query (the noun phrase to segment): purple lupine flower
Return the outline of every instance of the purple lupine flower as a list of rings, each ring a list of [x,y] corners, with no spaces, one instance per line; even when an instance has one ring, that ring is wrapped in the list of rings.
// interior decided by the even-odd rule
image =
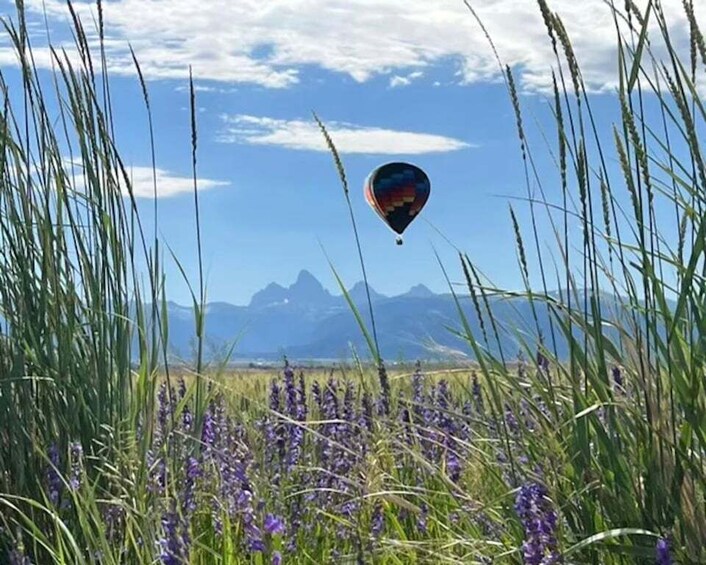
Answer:
[[[208,409],[205,411],[201,434],[201,441],[205,451],[207,454],[214,445],[216,440],[216,433],[212,402]]]
[[[264,530],[266,534],[273,535],[285,534],[285,528],[284,521],[281,517],[271,514],[267,514],[264,520]]]
[[[321,410],[322,404],[322,399],[321,388],[318,381],[314,381],[311,389],[312,393],[312,397],[315,405]]]
[[[60,496],[63,484],[58,470],[60,467],[60,454],[57,445],[53,443],[48,450],[48,455],[50,463],[46,471],[46,483],[48,495],[51,502],[56,506],[59,502]]]
[[[331,490],[336,488],[337,482],[334,470],[337,464],[338,450],[335,445],[339,438],[339,425],[337,421],[339,417],[338,388],[336,380],[331,375],[322,393],[321,408],[321,415],[323,419],[328,421],[321,428],[321,435],[316,439],[319,446],[320,468],[327,470],[320,473],[317,483],[319,489],[319,504],[330,508],[333,503],[333,496]]]
[[[79,490],[81,478],[81,473],[83,466],[83,450],[82,445],[78,442],[72,442],[69,447],[71,466],[71,472],[69,480],[70,488],[74,491]]]
[[[379,537],[382,533],[385,525],[384,520],[384,508],[382,502],[378,500],[374,505],[371,520],[371,533],[375,538]]]
[[[301,395],[296,385],[294,377],[294,371],[286,361],[284,373],[285,403],[285,412],[288,417],[295,421],[303,421],[305,418],[305,411],[301,406]],[[286,428],[288,440],[285,471],[289,472],[298,464],[300,459],[304,437],[304,430],[303,426],[293,423],[287,423]]]
[[[246,537],[247,547],[250,552],[264,552],[266,548],[262,536],[261,530],[255,522],[255,517],[253,503],[253,496],[251,491],[244,489],[240,492],[237,503],[240,517],[243,524]]]
[[[361,415],[360,422],[361,428],[365,428],[368,432],[372,432],[373,426],[373,406],[371,396],[367,391],[363,393],[361,403]]]
[[[274,551],[272,555],[271,564],[272,565],[281,565],[282,563],[282,554],[278,551]]]
[[[280,395],[281,395],[279,383],[275,380],[271,380],[270,390],[269,407],[272,412],[280,413],[282,412],[281,407]]]
[[[218,464],[217,462],[220,455],[217,449],[217,444],[219,436],[219,424],[217,420],[219,397],[210,401],[204,415],[201,433],[203,473],[210,478],[214,477]],[[218,536],[222,534],[222,520],[220,502],[217,497],[211,497],[211,517],[214,530]]]
[[[304,428],[300,425],[292,423],[288,424],[289,432],[289,437],[286,461],[286,470],[290,471],[299,463],[301,456],[304,438]]]
[[[447,437],[446,456],[446,471],[451,481],[456,483],[461,479],[462,467],[461,460],[458,453],[455,448],[455,444],[452,437]]]
[[[389,379],[384,365],[381,361],[378,367],[378,374],[381,391],[380,404],[381,415],[389,416],[390,412],[390,388]]]
[[[422,421],[422,413],[425,400],[424,399],[424,379],[419,362],[417,363],[415,371],[412,378],[413,394],[412,400],[413,406],[414,422],[416,425],[420,425]]]
[[[172,409],[166,383],[162,383],[159,388],[158,395],[158,417],[157,421],[158,425],[157,430],[157,437],[159,442],[163,442],[167,432],[168,420]]]
[[[313,492],[311,498],[307,497],[297,496],[292,498],[292,503],[289,509],[289,522],[287,546],[288,551],[295,552],[297,547],[297,534],[302,525],[304,508],[303,501],[305,499],[310,502],[314,500],[316,495]]]
[[[505,403],[505,420],[508,430],[512,435],[516,436],[520,429],[519,423],[511,406],[507,403]]]
[[[560,562],[561,557],[558,551],[558,545],[556,536],[557,520],[557,514],[552,505],[545,487],[538,483],[529,483],[522,486],[519,491],[516,500],[515,508],[523,526],[525,537],[523,545],[523,560],[526,565],[546,565]]]
[[[285,413],[292,419],[297,419],[298,413],[298,391],[295,382],[293,369],[286,362],[284,372],[285,405]]]
[[[335,420],[339,418],[338,387],[336,380],[332,377],[328,381],[322,397],[322,411],[325,419],[330,420]]]
[[[417,518],[417,528],[422,534],[426,534],[428,526],[427,522],[428,514],[428,508],[426,503],[422,503],[420,506],[421,511]]]
[[[411,413],[407,405],[400,403],[399,414],[399,419],[403,426],[403,433],[405,441],[408,445],[412,445],[413,441],[413,435],[412,418]]]
[[[476,373],[473,373],[472,380],[472,393],[476,406],[476,410],[479,415],[483,415],[484,411],[482,389]]]
[[[619,366],[614,366],[612,369],[612,376],[615,387],[620,391],[624,391],[624,382],[621,369]]]
[[[536,355],[536,363],[538,368],[541,372],[546,374],[549,370],[550,365],[549,364],[549,360],[543,353],[539,348]]]
[[[440,438],[440,434],[437,430],[438,413],[435,409],[436,397],[436,390],[432,387],[424,401],[421,414],[421,425],[419,429],[421,440],[422,453],[427,461],[434,462],[438,461],[441,453]]]
[[[449,413],[450,406],[452,399],[447,380],[441,380],[437,386],[436,401],[437,409],[437,427],[443,435],[443,441],[445,449],[445,455],[446,471],[449,477],[453,482],[457,482],[460,478],[461,472],[461,461],[457,451],[456,442],[457,427],[453,417]]]
[[[119,542],[120,540],[118,536],[122,530],[123,524],[124,524],[125,512],[123,507],[117,504],[106,504],[102,509],[101,513],[107,536],[109,540]]]
[[[285,453],[285,431],[279,416],[283,412],[281,402],[281,390],[278,382],[274,379],[271,383],[270,392],[269,407],[272,413],[269,416],[266,433],[268,446],[272,446],[275,450],[268,450],[267,463],[275,470],[276,468],[274,459],[275,453],[280,460],[284,459]]]
[[[360,431],[355,425],[356,414],[354,404],[354,389],[351,382],[347,380],[344,395],[342,409],[342,422],[337,425],[335,431],[335,438],[343,447],[335,447],[335,455],[331,469],[337,478],[348,476],[355,465],[357,458],[356,454],[364,451],[361,447],[361,440],[358,436]],[[345,502],[346,510],[350,512],[348,517],[352,517],[361,505],[356,501]],[[338,490],[345,493],[350,491],[351,485],[345,481],[339,481]]]
[[[190,516],[196,509],[196,484],[199,478],[202,474],[201,466],[198,460],[194,456],[189,456],[186,465],[186,472],[182,502],[182,511],[185,516]]]
[[[304,373],[300,371],[299,375],[299,379],[297,391],[298,393],[298,412],[297,419],[300,421],[306,421],[307,417],[307,407],[306,386],[305,382]]]
[[[248,477],[248,468],[252,461],[252,455],[247,448],[242,439],[243,431],[218,410],[218,422],[219,433],[214,454],[214,460],[218,469],[218,496],[217,500],[219,507],[214,508],[212,518],[218,533],[222,533],[221,512],[225,511],[233,522],[240,522],[245,535],[244,544],[246,549],[251,552],[262,552],[265,548],[260,529],[257,525],[255,516],[253,488]]]
[[[671,565],[672,563],[669,544],[667,540],[661,537],[657,542],[655,550],[656,552],[656,565]]]
[[[182,425],[183,429],[187,434],[191,431],[193,423],[193,415],[188,405],[184,405],[181,415],[182,419]],[[185,381],[182,377],[179,382],[178,388],[178,392],[180,400],[182,400],[185,398],[187,390]]]
[[[167,468],[166,463],[163,457],[159,455],[155,455],[154,451],[151,449],[147,451],[146,465],[147,463],[148,475],[149,478],[147,486],[148,490],[153,493],[159,494],[163,493],[166,485],[166,478]]]
[[[184,527],[175,508],[164,513],[161,521],[162,525],[163,535],[158,542],[159,547],[161,548],[160,557],[161,562],[166,565],[186,565],[188,562],[188,536],[185,536]],[[174,506],[174,502],[172,502],[172,507]]]
[[[7,554],[8,560],[8,565],[33,565],[31,559],[27,556],[22,548],[14,548]]]
[[[501,537],[503,532],[501,527],[496,523],[491,520],[486,512],[481,510],[473,512],[473,522],[480,530],[483,536],[487,539],[497,540]]]
[[[349,380],[346,384],[343,401],[342,414],[342,418],[346,423],[342,425],[342,430],[345,435],[350,435],[353,429],[353,425],[352,424],[355,420],[354,393],[352,384]]]
[[[450,402],[450,395],[448,387],[448,382],[443,379],[437,384],[436,391],[437,423],[444,432],[450,423],[448,413]]]
[[[465,441],[469,441],[471,438],[471,419],[473,410],[472,405],[470,401],[466,401],[463,406],[462,411],[462,423],[460,427],[460,438]]]
[[[193,423],[193,414],[188,406],[184,406],[182,413],[182,423],[184,431],[188,433],[191,431]]]
[[[358,498],[353,498],[348,500],[341,505],[339,510],[340,516],[347,520],[348,522],[353,523],[355,522],[355,517],[360,509],[360,502]],[[338,524],[337,532],[337,536],[342,539],[350,539],[353,532],[351,528],[348,524],[342,522]],[[344,491],[348,491],[349,487],[343,483],[340,483]]]
[[[522,398],[520,402],[520,406],[519,410],[522,421],[527,431],[532,432],[536,431],[537,425],[537,421],[531,409],[530,405],[526,399]],[[542,410],[541,406],[544,405],[540,397],[537,401],[537,403],[540,407],[540,411]],[[546,406],[543,407],[546,409]]]

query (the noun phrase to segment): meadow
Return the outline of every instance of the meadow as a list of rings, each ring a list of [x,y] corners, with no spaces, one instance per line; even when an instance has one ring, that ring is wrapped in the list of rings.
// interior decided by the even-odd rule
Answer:
[[[615,122],[599,122],[561,18],[542,0],[538,2],[557,61],[548,99],[557,129],[529,140],[512,70],[497,60],[517,122],[518,156],[526,169],[527,205],[533,216],[550,220],[555,240],[540,242],[536,222],[520,226],[513,202],[509,215],[524,290],[499,290],[461,249],[458,265],[438,265],[449,280],[459,274],[468,284],[462,292],[449,283],[459,306],[457,331],[465,340],[475,367],[438,370],[420,365],[410,371],[387,371],[372,331],[350,301],[370,348],[344,369],[303,373],[283,360],[280,370],[233,375],[226,363],[207,362],[203,352],[205,291],[202,272],[191,278],[198,339],[192,365],[170,365],[163,265],[177,260],[156,234],[144,232],[128,171],[115,141],[101,2],[96,3],[96,22],[72,21],[78,57],[55,48],[53,74],[36,69],[21,2],[3,32],[16,51],[24,90],[11,92],[0,78],[0,563],[17,564],[463,563],[554,564],[706,563],[706,400],[703,371],[706,364],[706,163],[700,136],[706,121],[703,93],[706,45],[690,0],[682,3],[691,38],[688,45],[673,45],[659,1],[616,6]],[[488,352],[501,331],[487,301],[520,294],[552,314],[550,335],[516,332],[521,351]],[[321,122],[347,200],[349,195],[343,160]],[[475,334],[460,305],[470,300],[483,324]],[[136,58],[134,64],[151,129],[149,90]],[[198,152],[195,93],[191,88],[194,178]],[[534,164],[542,151],[557,165],[549,176]],[[568,359],[555,354],[558,340],[569,342]],[[194,212],[199,218],[198,193],[194,191]],[[606,292],[621,299],[605,304]]]

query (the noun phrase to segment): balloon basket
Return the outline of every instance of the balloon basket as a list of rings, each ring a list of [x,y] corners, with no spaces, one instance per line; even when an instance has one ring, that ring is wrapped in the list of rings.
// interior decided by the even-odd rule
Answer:
[[[399,245],[403,245],[403,241],[402,237],[398,236],[396,239],[396,244]]]

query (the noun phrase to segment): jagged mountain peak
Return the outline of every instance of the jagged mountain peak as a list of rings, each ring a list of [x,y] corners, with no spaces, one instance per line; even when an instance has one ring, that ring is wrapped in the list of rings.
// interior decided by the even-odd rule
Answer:
[[[294,283],[286,288],[277,283],[272,283],[254,295],[250,303],[251,307],[259,308],[275,306],[285,304],[291,304],[301,306],[328,306],[333,299],[332,295],[327,291],[316,277],[307,270],[301,270]]]
[[[251,307],[264,307],[284,302],[287,298],[287,289],[274,282],[269,284],[263,289],[255,293],[252,298],[250,304]]]
[[[317,278],[309,271],[303,268],[299,273],[295,282],[293,286],[301,284],[315,284],[321,286]]]
[[[330,296],[318,279],[307,270],[301,270],[298,275],[296,280],[289,288],[290,293],[302,293],[316,295],[320,296],[324,294]]]
[[[429,298],[435,296],[435,294],[428,287],[423,284],[418,284],[410,288],[410,289],[404,296],[408,297],[419,298]]]
[[[352,300],[356,303],[367,301],[367,296],[365,282],[363,281],[359,281],[350,288],[348,292]],[[385,298],[385,296],[379,293],[371,286],[369,286],[369,291],[372,302]]]

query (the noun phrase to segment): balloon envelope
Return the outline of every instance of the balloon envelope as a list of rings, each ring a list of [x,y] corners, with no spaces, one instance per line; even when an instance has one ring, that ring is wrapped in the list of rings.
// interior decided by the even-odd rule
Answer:
[[[430,180],[424,171],[414,165],[401,162],[393,162],[381,166],[372,171],[366,180],[364,190],[366,199],[370,205],[395,233],[401,234],[417,215],[427,202],[430,192]]]

